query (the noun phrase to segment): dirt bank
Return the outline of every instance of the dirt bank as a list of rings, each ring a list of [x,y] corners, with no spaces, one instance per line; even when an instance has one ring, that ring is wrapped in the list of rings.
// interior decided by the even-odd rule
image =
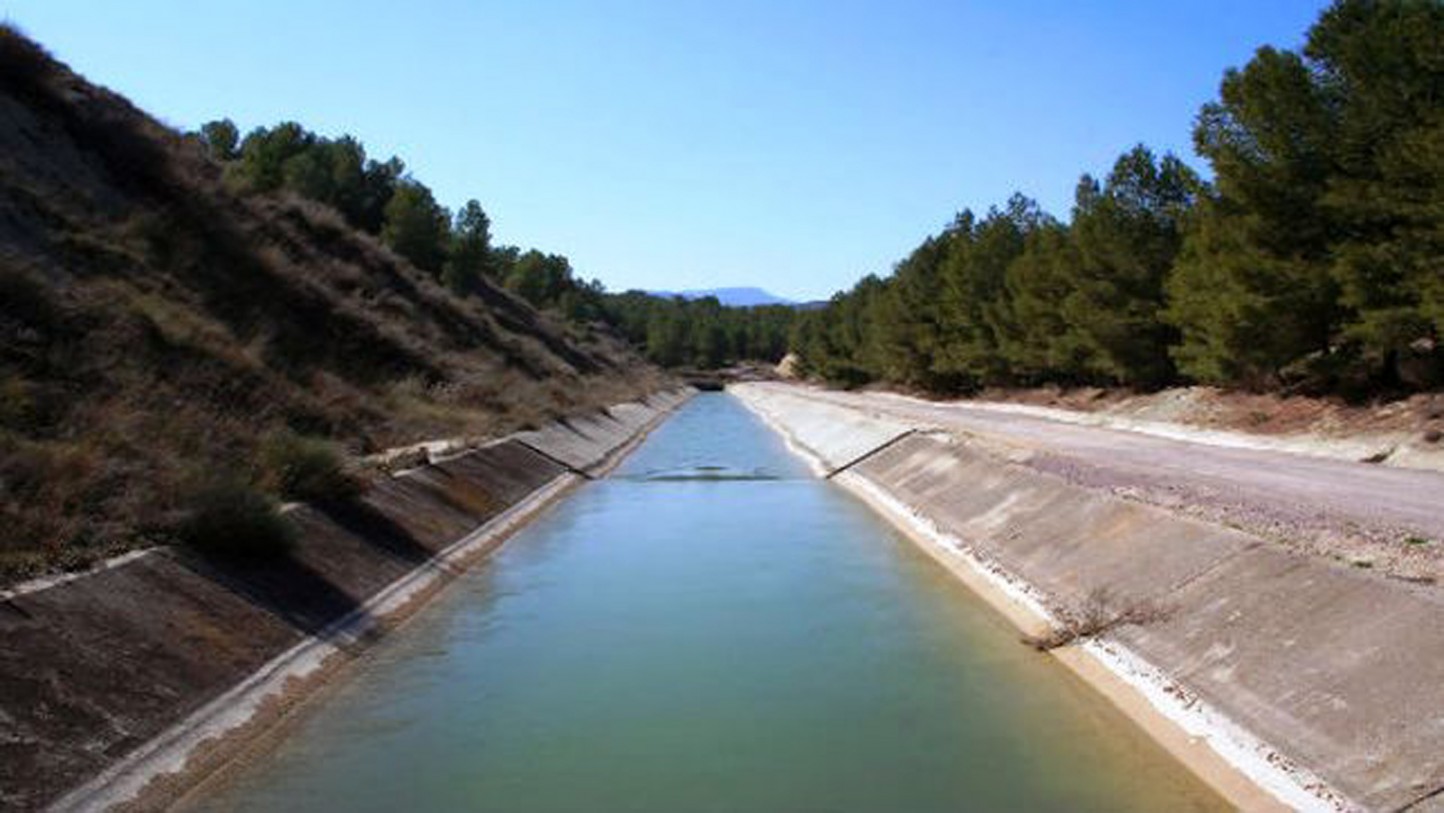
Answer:
[[[161,547],[63,583],[22,585],[0,595],[0,718],[6,759],[0,760],[0,808],[95,809],[144,798],[146,806],[165,800],[225,761],[247,734],[253,734],[363,647],[576,481],[602,473],[689,394],[678,390],[506,439],[380,482],[360,500],[344,505],[300,507],[289,515],[302,531],[299,548],[286,559],[262,564],[207,560],[185,551]]]

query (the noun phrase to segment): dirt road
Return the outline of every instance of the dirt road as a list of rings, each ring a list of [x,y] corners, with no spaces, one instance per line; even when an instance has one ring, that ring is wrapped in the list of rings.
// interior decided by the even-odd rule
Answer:
[[[1089,426],[972,406],[965,402],[933,402],[890,394],[837,392],[783,385],[789,392],[920,425],[940,428],[984,443],[1008,448],[1021,464],[1062,476],[1079,485],[1107,490],[1214,521],[1239,526],[1295,548],[1411,580],[1444,582],[1444,473],[1377,466],[1286,452],[1217,446],[1116,429]]]

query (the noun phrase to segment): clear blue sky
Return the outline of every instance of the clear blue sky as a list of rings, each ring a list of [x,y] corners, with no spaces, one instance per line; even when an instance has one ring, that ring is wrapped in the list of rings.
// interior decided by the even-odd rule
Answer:
[[[475,196],[492,217],[498,241],[567,254],[580,272],[616,290],[758,285],[799,300],[824,297],[869,272],[881,273],[964,206],[983,211],[1018,189],[1065,218],[1079,173],[1103,173],[1119,153],[1139,141],[1195,162],[1189,132],[1199,105],[1213,97],[1224,68],[1244,63],[1260,44],[1296,47],[1324,4],[1321,0],[1023,0],[1019,2],[787,2],[522,0],[492,3],[252,0],[224,3],[69,0],[0,0],[0,12],[81,72],[179,128],[228,115],[243,129],[293,118],[324,134],[356,134],[377,158],[397,154],[451,208]]]

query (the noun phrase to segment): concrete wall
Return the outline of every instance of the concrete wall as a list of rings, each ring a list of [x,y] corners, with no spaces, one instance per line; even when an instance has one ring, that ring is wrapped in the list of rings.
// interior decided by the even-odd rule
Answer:
[[[1200,733],[1239,769],[1296,807],[1392,809],[1408,806],[1444,787],[1444,604],[1437,588],[1392,580],[1345,565],[1296,554],[1259,538],[1067,483],[946,435],[914,434],[863,460],[850,471],[953,539],[961,554],[996,572],[1053,615],[1067,615],[1104,590],[1114,607],[1153,606],[1162,617],[1141,625],[1122,627],[1094,648],[1107,663],[1149,676],[1168,715],[1192,711],[1216,723]],[[826,428],[841,410],[777,388],[743,386],[734,391],[805,451],[829,461],[858,454],[858,443]],[[868,437],[896,432],[895,423]]]
[[[670,411],[690,395],[691,389],[653,394],[643,402],[617,405],[595,413],[571,417],[536,430],[515,434],[515,439],[574,471],[590,475],[605,464],[612,453],[634,436],[660,412]]]
[[[734,391],[745,394],[744,400],[770,422],[779,421],[778,427],[793,445],[800,447],[811,457],[819,473],[829,474],[852,463],[879,448],[914,430],[914,426],[881,416],[804,398],[785,389],[744,385],[735,386]],[[806,414],[807,420],[796,420],[799,414]]]
[[[467,562],[457,541],[493,526],[527,500],[559,493],[564,482],[576,479],[564,465],[512,438],[381,481],[353,505],[325,507],[302,506],[288,514],[302,532],[296,551],[284,560],[250,565],[209,560],[180,549],[157,549],[121,560],[114,566],[51,586],[23,586],[0,597],[0,809],[34,810],[66,797],[65,805],[85,806],[122,797],[112,788],[123,780],[138,788],[147,778],[116,770],[150,751],[189,719],[204,734],[199,718],[226,710],[212,707],[263,669],[281,669],[287,653],[303,651],[305,642],[325,642],[327,652],[354,647],[384,629],[372,615],[396,610],[397,602],[378,603],[376,598],[406,582],[407,596],[454,573]],[[589,417],[578,422],[590,430],[584,443],[570,439],[574,429],[552,426],[527,435],[557,456],[571,456],[577,467],[597,472],[691,394],[681,390],[610,408],[608,417]]]

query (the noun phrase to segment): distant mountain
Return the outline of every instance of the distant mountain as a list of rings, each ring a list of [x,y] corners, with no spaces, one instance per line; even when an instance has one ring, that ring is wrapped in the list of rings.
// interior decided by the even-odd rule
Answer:
[[[699,299],[711,296],[717,298],[722,305],[732,307],[747,307],[765,305],[788,305],[795,304],[790,300],[782,298],[756,287],[723,287],[711,289],[694,289],[677,292],[665,291],[651,291],[653,295],[664,297],[679,296],[686,299]]]

